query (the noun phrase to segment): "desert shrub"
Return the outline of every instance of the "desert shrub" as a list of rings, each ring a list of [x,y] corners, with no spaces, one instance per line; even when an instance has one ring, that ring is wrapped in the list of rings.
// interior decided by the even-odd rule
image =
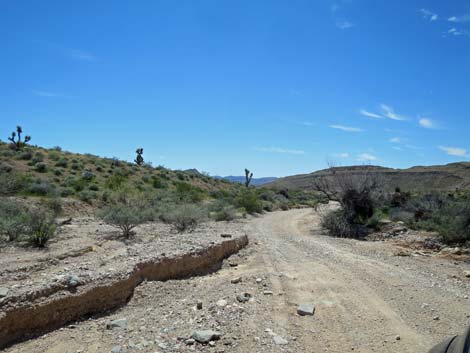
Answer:
[[[56,216],[60,214],[62,210],[62,200],[57,196],[53,196],[44,201],[47,207],[52,213],[52,214]]]
[[[48,158],[53,161],[57,161],[61,158],[60,154],[56,151],[53,150],[48,153]]]
[[[368,230],[366,226],[359,224],[351,223],[343,209],[329,212],[322,217],[321,224],[323,228],[327,229],[329,235],[337,237],[346,238],[362,238],[368,234]]]
[[[248,189],[249,188],[242,190],[236,198],[235,201],[237,207],[240,207],[245,209],[247,213],[251,214],[258,213],[263,213],[263,205],[258,196],[256,190]]]
[[[13,200],[2,198],[0,198],[0,235],[4,236],[10,241],[14,241],[18,239],[21,235],[25,233],[28,225],[28,216],[26,212],[26,209],[17,202]]]
[[[179,197],[181,201],[193,202],[195,203],[199,202],[203,200],[205,194],[203,190],[191,184],[184,182],[177,182],[176,185],[176,192]]]
[[[0,196],[4,196],[13,195],[18,193],[22,191],[26,188],[30,181],[29,177],[13,171],[8,172],[4,172],[0,171]]]
[[[83,190],[79,192],[78,196],[81,201],[91,204],[93,200],[94,200],[98,197],[97,196],[96,192],[89,190]]]
[[[28,229],[28,242],[34,246],[40,248],[44,248],[49,240],[53,237],[55,232],[56,228],[53,217],[49,214],[41,210],[34,210],[29,212]]]
[[[52,147],[52,150],[60,152],[61,150],[62,152],[62,148],[59,146],[56,146]]]
[[[223,208],[219,210],[214,212],[214,216],[213,216],[215,221],[231,221],[237,218],[237,213],[235,207],[230,205],[228,205],[223,207]]]
[[[152,186],[156,189],[162,189],[166,188],[167,185],[159,178],[154,177],[152,181]]]
[[[33,164],[37,164],[43,162],[44,160],[44,154],[41,152],[36,152],[31,160],[31,161]]]
[[[99,191],[99,186],[96,184],[92,184],[90,185],[89,186],[89,190],[94,191]]]
[[[144,200],[142,195],[127,194],[124,192],[114,195],[113,204],[100,211],[98,215],[107,223],[120,228],[122,231],[122,235],[126,238],[133,236],[133,229],[139,225],[144,223],[153,219],[153,213]]]
[[[55,164],[55,166],[59,167],[66,168],[68,164],[68,160],[64,158],[62,158],[58,160]]]
[[[18,156],[19,159],[22,160],[26,160],[28,161],[32,159],[33,157],[33,155],[31,151],[23,151],[25,152],[21,152]]]
[[[74,190],[70,188],[62,188],[59,193],[61,197],[66,197],[70,196],[74,194]]]
[[[55,193],[55,186],[47,180],[38,179],[36,180],[30,184],[27,191],[31,194],[40,196],[44,196],[51,195]]]
[[[100,173],[103,172],[103,167],[99,165],[99,166],[96,167],[96,171]]]
[[[186,231],[191,231],[201,222],[206,219],[207,215],[206,211],[199,205],[189,204],[184,204],[176,207],[164,213],[161,217],[164,221],[173,225],[177,231],[181,232]]]
[[[77,192],[83,191],[86,187],[88,183],[85,179],[77,177],[69,176],[65,181],[66,186],[72,188]]]
[[[47,172],[47,164],[41,162],[36,164],[35,169],[38,172],[43,173]]]
[[[94,173],[93,173],[90,171],[87,170],[83,172],[81,176],[83,180],[89,181],[93,180],[95,177]]]
[[[53,170],[54,175],[59,176],[61,176],[63,173],[62,169],[56,168]]]
[[[280,205],[280,209],[284,211],[286,211],[290,209],[288,202],[282,202]]]
[[[107,179],[105,183],[105,187],[111,190],[117,190],[125,183],[126,179],[126,177],[120,174],[113,174]]]

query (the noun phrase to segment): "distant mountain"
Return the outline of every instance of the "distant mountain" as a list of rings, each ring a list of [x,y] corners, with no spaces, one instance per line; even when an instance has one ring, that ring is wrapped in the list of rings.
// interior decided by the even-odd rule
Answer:
[[[470,162],[459,162],[445,165],[425,166],[417,166],[406,169],[395,169],[376,166],[355,166],[339,167],[335,168],[337,173],[353,174],[360,175],[365,173],[374,174],[380,177],[381,182],[388,189],[392,190],[398,186],[404,191],[451,191],[457,189],[463,189],[470,190]],[[271,188],[284,188],[294,190],[311,190],[315,189],[316,181],[323,177],[327,179],[331,177],[331,170],[325,169],[308,174],[296,175],[278,179],[264,186]]]
[[[264,185],[268,183],[270,183],[278,179],[279,178],[273,177],[263,177],[259,178],[252,178],[251,185],[258,186]],[[231,182],[244,184],[245,182],[245,176],[226,176],[224,177],[220,176],[216,176],[213,178],[227,180]]]

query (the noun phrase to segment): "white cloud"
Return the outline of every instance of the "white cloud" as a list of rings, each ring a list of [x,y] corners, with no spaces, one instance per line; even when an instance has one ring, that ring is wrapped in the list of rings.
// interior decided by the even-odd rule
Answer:
[[[366,111],[368,110],[361,109],[360,112],[361,115],[371,118],[380,119],[384,117],[380,115],[372,112]]]
[[[338,153],[333,155],[336,157],[341,158],[349,158],[350,156],[350,154],[348,153]]]
[[[383,104],[380,105],[380,106],[384,116],[390,119],[395,120],[402,121],[406,120],[406,117],[403,116],[396,113],[395,112],[393,108],[387,105]]]
[[[46,91],[38,90],[32,90],[31,92],[35,95],[37,96],[51,98],[71,98],[73,97],[69,96],[63,94]]]
[[[336,26],[341,29],[347,29],[351,28],[355,26],[352,22],[346,21],[336,21]]]
[[[256,151],[262,152],[279,153],[289,154],[298,155],[304,155],[305,153],[306,152],[302,150],[288,149],[277,147],[254,147],[253,149]]]
[[[317,126],[315,125],[317,124],[312,122],[306,121],[299,123],[304,126],[311,127]]]
[[[453,147],[439,146],[439,149],[447,153],[448,155],[462,157],[469,157],[468,151],[466,149],[457,147]]]
[[[362,132],[363,130],[363,129],[355,127],[344,126],[342,125],[331,125],[328,127],[335,129],[337,129],[348,132]]]
[[[389,141],[393,143],[403,143],[403,139],[402,139],[398,137],[393,137],[395,138],[391,138]]]
[[[375,156],[371,154],[367,153],[363,153],[359,155],[357,157],[358,162],[359,161],[377,161],[379,160],[378,157]]]
[[[469,22],[470,20],[470,14],[464,14],[466,15],[458,16],[453,16],[448,18],[448,21],[451,22],[457,23],[464,22]]]
[[[96,56],[93,55],[93,54],[80,50],[73,49],[68,51],[68,55],[74,58],[79,60],[92,62],[97,60]]]
[[[423,118],[419,119],[419,125],[424,128],[431,129],[432,129],[436,128],[436,124],[431,120],[427,118]]]
[[[396,146],[392,146],[392,148],[398,151],[403,151],[403,148]]]
[[[450,34],[454,36],[469,36],[470,34],[469,32],[453,27],[454,28],[450,28],[445,34]]]
[[[423,18],[428,19],[430,21],[436,21],[438,19],[438,15],[426,9],[423,8],[418,11],[421,12],[423,16]]]

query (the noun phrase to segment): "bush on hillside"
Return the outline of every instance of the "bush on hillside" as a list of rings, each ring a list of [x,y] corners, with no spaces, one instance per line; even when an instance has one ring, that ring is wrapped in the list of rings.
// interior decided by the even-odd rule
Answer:
[[[184,204],[176,206],[172,209],[168,210],[161,215],[162,220],[173,225],[176,230],[180,232],[187,231],[191,231],[195,229],[197,225],[206,219],[207,215],[206,211],[199,205],[191,204]]]
[[[0,198],[0,234],[8,239],[8,241],[13,241],[17,240],[20,236],[26,232],[28,224],[28,216],[25,208],[23,207],[16,201],[4,198]]]
[[[27,229],[29,243],[34,246],[40,248],[44,248],[50,239],[53,237],[56,230],[56,226],[54,222],[54,218],[49,214],[41,210],[34,210],[29,212],[28,218],[28,231]]]
[[[251,189],[247,188],[247,189],[242,190],[236,198],[235,201],[237,207],[244,208],[248,214],[263,213],[263,205],[259,198],[256,190]]]

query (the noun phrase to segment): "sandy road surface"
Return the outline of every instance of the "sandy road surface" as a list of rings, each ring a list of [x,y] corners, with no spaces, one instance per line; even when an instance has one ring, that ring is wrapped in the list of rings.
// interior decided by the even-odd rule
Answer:
[[[429,348],[447,336],[462,331],[464,325],[470,324],[470,279],[463,277],[463,270],[470,270],[470,264],[433,257],[399,257],[393,255],[394,247],[390,242],[366,242],[333,238],[323,235],[319,225],[319,214],[310,208],[283,212],[275,212],[238,223],[251,239],[249,247],[227,261],[220,271],[207,276],[164,282],[150,282],[140,285],[128,305],[107,315],[93,317],[35,339],[8,348],[6,352],[63,353],[107,353],[117,345],[122,347],[121,352],[210,352],[267,353],[271,352],[316,353],[337,352],[426,353]],[[222,339],[211,346],[198,344],[188,345],[185,341],[194,329],[215,329],[223,333]],[[305,302],[317,305],[314,317],[301,317],[295,313],[297,305]],[[123,331],[106,330],[106,322],[124,317],[128,320],[129,328]],[[249,303],[238,303],[236,295],[247,291],[254,296]],[[288,341],[287,345],[276,345],[273,339],[275,333]],[[197,310],[194,304],[200,299],[203,303],[203,310]],[[238,276],[243,279],[235,285],[230,281]]]

